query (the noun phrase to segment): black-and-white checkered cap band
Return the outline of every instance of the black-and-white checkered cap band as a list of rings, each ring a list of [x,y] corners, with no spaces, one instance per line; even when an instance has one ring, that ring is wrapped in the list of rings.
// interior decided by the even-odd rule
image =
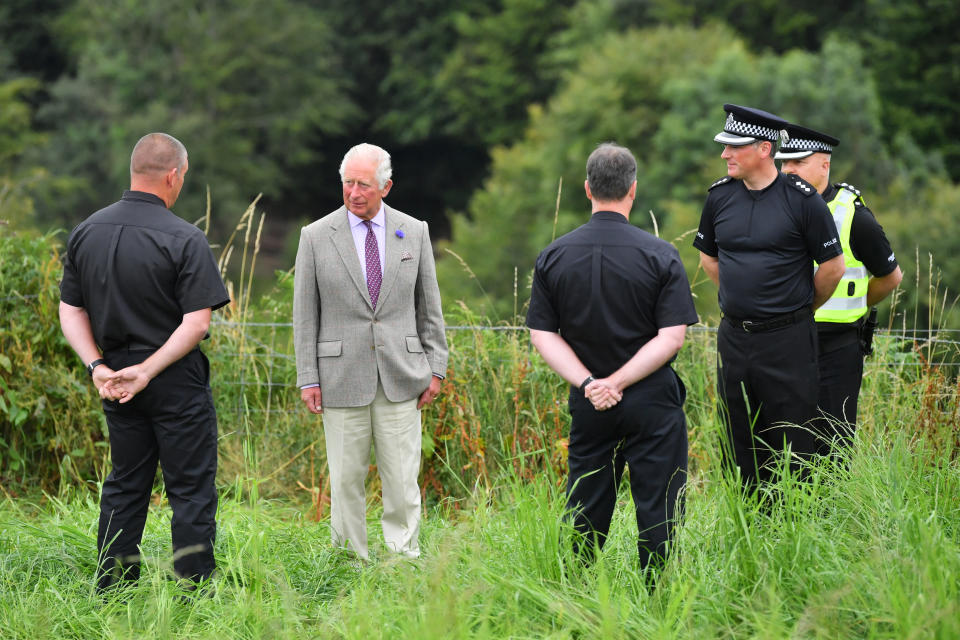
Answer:
[[[732,112],[728,114],[723,132],[714,137],[715,141],[731,145],[742,145],[751,143],[759,139],[773,141],[781,139],[783,132],[780,130],[737,120]]]
[[[833,147],[823,141],[798,138],[792,138],[780,144],[780,149],[776,154],[775,159],[796,159],[803,158],[818,152],[827,153],[832,153]]]

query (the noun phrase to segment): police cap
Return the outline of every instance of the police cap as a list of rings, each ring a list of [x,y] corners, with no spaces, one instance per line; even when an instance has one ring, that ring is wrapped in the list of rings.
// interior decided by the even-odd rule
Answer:
[[[794,124],[789,124],[786,128],[788,139],[782,142],[775,156],[776,160],[800,159],[816,153],[832,153],[833,147],[839,144],[839,140],[821,132]]]
[[[731,146],[742,146],[761,140],[776,142],[782,137],[783,131],[788,124],[785,120],[773,114],[757,109],[731,104],[724,104],[724,109],[728,115],[723,131],[714,137],[714,141]]]

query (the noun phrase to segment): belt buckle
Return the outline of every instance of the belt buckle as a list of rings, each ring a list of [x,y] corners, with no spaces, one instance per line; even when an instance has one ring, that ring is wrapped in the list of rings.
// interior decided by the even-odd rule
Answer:
[[[751,321],[747,320],[742,320],[741,325],[743,329],[746,333],[751,333],[751,328],[755,323]]]

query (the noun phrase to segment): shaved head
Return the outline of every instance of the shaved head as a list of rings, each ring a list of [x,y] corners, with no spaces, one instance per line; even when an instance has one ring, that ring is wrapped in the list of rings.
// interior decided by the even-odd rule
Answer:
[[[187,151],[183,144],[175,138],[165,133],[151,133],[142,137],[134,147],[131,157],[130,168],[131,176],[160,176],[172,169],[182,170],[187,160]]]

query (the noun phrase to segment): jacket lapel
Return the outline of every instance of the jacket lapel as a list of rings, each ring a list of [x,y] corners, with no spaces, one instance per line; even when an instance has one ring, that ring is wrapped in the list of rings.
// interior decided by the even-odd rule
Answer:
[[[352,233],[347,215],[346,208],[342,206],[339,218],[332,226],[332,231],[331,239],[348,273],[367,304],[371,306],[369,294],[364,279]]]
[[[385,234],[384,269],[381,289],[378,302],[383,301],[387,298],[392,287],[396,281],[401,260],[401,251],[407,244],[404,238],[398,237],[397,230],[405,231],[403,223],[391,208],[385,204]]]

